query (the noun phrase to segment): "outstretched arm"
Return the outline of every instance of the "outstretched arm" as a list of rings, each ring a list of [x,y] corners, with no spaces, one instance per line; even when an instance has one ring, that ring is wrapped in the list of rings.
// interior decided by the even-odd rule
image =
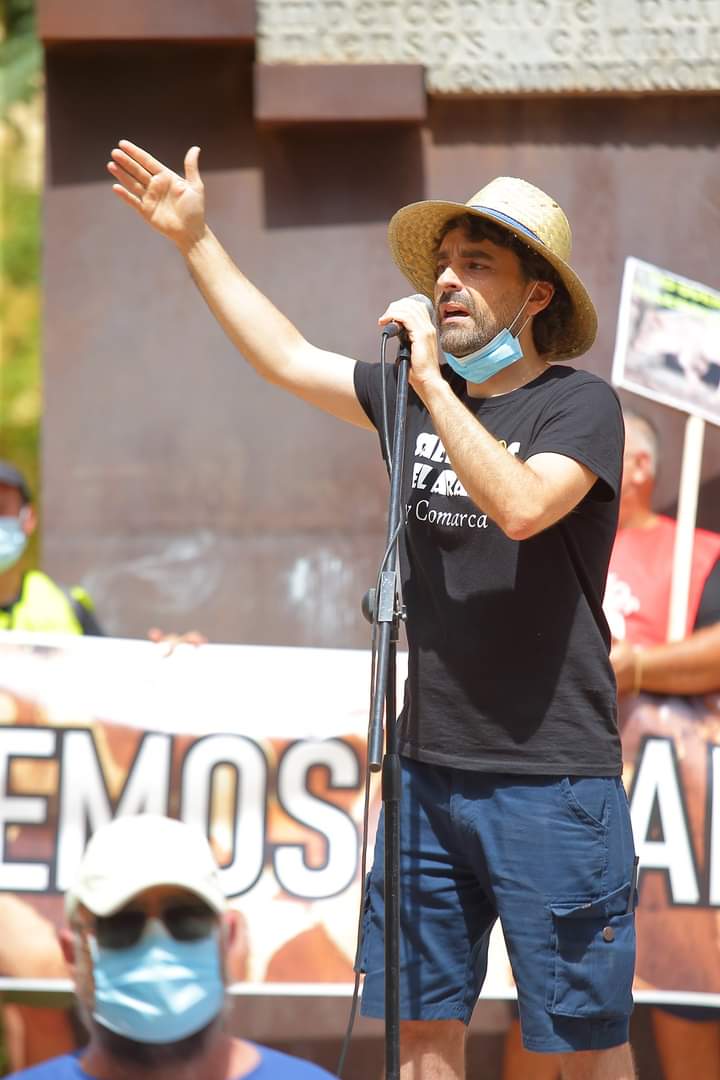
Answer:
[[[192,276],[211,310],[231,341],[264,378],[343,420],[365,428],[373,427],[356,397],[353,380],[354,361],[349,357],[319,349],[308,342],[297,329],[239,270],[206,223],[204,189],[198,166],[200,149],[194,146],[186,153],[184,178],[169,169],[143,149],[122,139],[112,153],[107,168],[115,180],[113,191],[151,226],[175,243],[183,256]]]
[[[696,631],[684,640],[636,649],[626,641],[614,642],[610,657],[616,676],[619,698],[642,690],[656,693],[686,695],[712,693],[720,690],[720,623]]]

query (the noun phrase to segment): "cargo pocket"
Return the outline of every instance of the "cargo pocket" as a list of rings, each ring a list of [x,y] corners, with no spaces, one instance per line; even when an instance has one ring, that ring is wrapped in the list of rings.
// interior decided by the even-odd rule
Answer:
[[[548,988],[546,1005],[549,1012],[559,1016],[605,1019],[615,1019],[628,1016],[632,1009],[632,982],[635,960],[635,933],[633,904],[627,903],[633,887],[629,884],[598,899],[580,904],[556,902],[550,905],[553,922],[553,964]]]

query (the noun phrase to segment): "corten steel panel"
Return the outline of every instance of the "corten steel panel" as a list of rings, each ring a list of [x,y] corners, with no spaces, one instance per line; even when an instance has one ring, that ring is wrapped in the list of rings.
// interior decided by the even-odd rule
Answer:
[[[37,0],[38,35],[45,43],[102,40],[226,40],[254,40],[256,23],[254,0],[122,0],[91,0],[85,3],[80,0]]]
[[[254,71],[254,114],[259,123],[279,125],[314,122],[402,122],[419,123],[426,118],[427,106],[424,79],[424,68],[420,65],[377,64],[373,65],[310,65],[256,64]]]
[[[176,252],[113,198],[103,172],[109,149],[120,136],[132,137],[179,169],[186,147],[199,142],[212,224],[243,268],[312,341],[330,349],[373,359],[377,353],[377,317],[389,299],[414,291],[389,261],[385,223],[396,207],[423,197],[464,199],[498,173],[525,176],[556,196],[569,213],[575,233],[575,265],[598,303],[601,333],[586,365],[609,375],[623,263],[629,253],[718,287],[716,255],[718,210],[717,99],[572,102],[434,102],[422,131],[400,126],[329,125],[258,133],[253,122],[251,50],[130,45],[51,50],[48,63],[49,126],[45,248],[46,291],[45,550],[47,568],[65,582],[82,580],[92,589],[109,630],[140,634],[154,621],[176,629],[195,624],[217,640],[364,646],[369,638],[357,610],[383,549],[387,487],[374,436],[339,424],[263,383],[239,358],[204,308]],[[683,418],[648,403],[665,443],[658,505],[672,502],[678,479]],[[720,529],[718,485],[720,446],[716,429],[708,429],[701,522]]]
[[[396,206],[422,195],[418,133],[393,127],[359,131],[350,145],[339,128],[286,140],[257,135],[252,118],[250,52],[244,58],[234,49],[115,47],[52,50],[48,60],[49,126],[46,220],[46,415],[44,451],[46,565],[64,581],[82,580],[91,588],[107,627],[115,633],[141,633],[151,624],[201,627],[215,640],[366,645],[369,632],[359,613],[361,596],[372,583],[384,545],[386,483],[375,436],[340,424],[264,384],[236,354],[206,311],[178,255],[113,197],[103,167],[117,137],[131,136],[178,168],[188,145],[199,141],[212,223],[237,258],[310,337],[329,348],[376,358],[378,345],[377,318],[389,299],[409,289],[387,258],[368,259],[368,252],[384,253],[386,220]]]

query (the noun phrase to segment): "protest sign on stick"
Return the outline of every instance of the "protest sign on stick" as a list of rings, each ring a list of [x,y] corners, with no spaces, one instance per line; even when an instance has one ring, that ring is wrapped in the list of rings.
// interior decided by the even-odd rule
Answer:
[[[720,425],[720,291],[634,258],[628,258],[625,265],[612,374],[613,384],[639,395],[687,413],[679,498],[667,640],[681,640],[686,634],[687,603],[698,495],[700,482],[705,421]]]

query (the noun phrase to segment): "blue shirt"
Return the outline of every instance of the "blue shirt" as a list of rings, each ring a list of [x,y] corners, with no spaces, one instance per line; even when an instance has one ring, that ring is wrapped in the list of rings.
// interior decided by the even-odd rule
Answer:
[[[242,1080],[329,1080],[332,1075],[313,1063],[253,1043],[260,1056],[259,1064],[250,1072],[243,1075]],[[11,1075],[16,1080],[95,1080],[80,1065],[79,1058],[83,1050],[74,1053],[61,1056]]]

